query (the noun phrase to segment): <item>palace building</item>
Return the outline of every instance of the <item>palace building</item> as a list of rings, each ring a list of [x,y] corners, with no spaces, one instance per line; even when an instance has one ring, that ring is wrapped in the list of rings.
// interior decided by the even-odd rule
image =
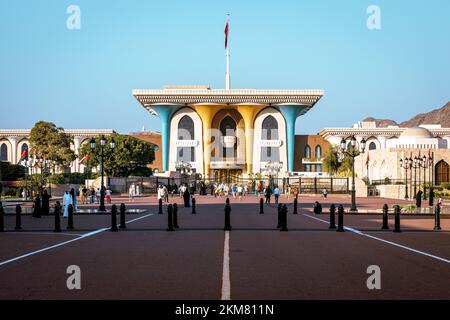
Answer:
[[[247,89],[212,89],[208,87],[172,87],[157,90],[153,89],[139,89],[132,92],[140,105],[153,115],[157,115],[161,119],[162,128],[161,132],[162,170],[166,172],[176,171],[177,162],[188,162],[194,171],[208,177],[212,177],[225,173],[245,177],[251,174],[262,173],[268,163],[278,163],[281,167],[280,174],[286,175],[295,171],[303,171],[296,154],[303,154],[306,149],[296,150],[296,146],[306,141],[295,136],[296,119],[310,110],[324,95],[324,90],[269,90]],[[313,161],[308,168],[317,164]],[[314,150],[317,146],[309,146]]]
[[[436,186],[440,186],[444,183],[450,183],[450,128],[444,128],[439,125],[425,125],[410,128],[395,126],[379,127],[374,121],[367,121],[356,124],[350,128],[324,128],[319,134],[333,145],[339,146],[341,140],[354,136],[359,144],[363,138],[366,142],[365,153],[357,157],[355,163],[355,172],[357,176],[357,195],[366,196],[368,191],[373,190],[374,194],[385,197],[402,198],[406,197],[413,199],[414,193],[422,183],[431,183]],[[409,162],[409,169],[404,167]],[[425,158],[426,161],[419,162]]]
[[[9,163],[17,164],[25,150],[26,151],[27,157],[30,156],[28,152],[30,145],[29,139],[31,130],[29,129],[0,129],[0,161],[11,162]],[[89,142],[92,137],[96,137],[100,135],[110,136],[115,132],[109,129],[105,130],[99,129],[70,129],[63,131],[73,137],[73,143],[71,147],[74,152],[78,156],[82,145]],[[80,161],[80,159],[76,159],[72,164],[70,168],[70,172],[77,172],[82,173],[85,171],[85,167]]]

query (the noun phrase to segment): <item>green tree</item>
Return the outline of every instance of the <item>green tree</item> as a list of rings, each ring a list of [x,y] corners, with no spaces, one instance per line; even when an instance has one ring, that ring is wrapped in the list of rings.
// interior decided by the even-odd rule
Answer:
[[[154,145],[144,141],[125,135],[113,134],[112,136],[106,137],[106,144],[104,147],[104,170],[106,175],[117,177],[126,177],[132,175],[142,175],[147,176],[151,175],[151,171],[147,167],[155,158],[154,149]],[[83,163],[90,168],[99,167],[101,160],[101,144],[100,146],[101,135],[95,138],[96,145],[95,149],[91,152],[90,143],[83,145],[80,151],[80,157],[83,158],[88,154],[88,159]],[[115,148],[113,151],[110,147],[111,138],[114,138],[115,142]]]
[[[332,176],[347,177],[351,176],[352,172],[352,158],[346,154],[343,159],[340,159],[340,152],[339,147],[333,146],[325,152],[323,159],[323,170]],[[351,149],[347,150],[347,151],[351,152]],[[349,148],[353,148],[350,145]]]
[[[25,167],[7,162],[0,162],[0,181],[15,181],[19,179],[24,179],[25,177]]]
[[[54,124],[50,122],[40,121],[35,124],[30,133],[30,154],[42,158],[45,156],[46,159],[55,162],[53,163],[64,168],[68,168],[76,158],[74,151],[70,147],[73,142],[72,137],[68,134],[65,133],[63,128],[58,127]]]

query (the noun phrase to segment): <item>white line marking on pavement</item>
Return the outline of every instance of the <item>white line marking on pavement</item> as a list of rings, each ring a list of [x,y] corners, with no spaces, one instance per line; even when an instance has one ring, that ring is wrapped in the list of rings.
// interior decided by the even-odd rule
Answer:
[[[412,248],[406,246],[390,241],[370,235],[363,232],[354,228],[344,226],[344,229],[350,231],[359,235],[363,236],[395,246],[406,250],[426,256],[446,263],[450,263],[450,260],[437,256],[428,253]],[[329,224],[329,221],[324,220],[307,214],[303,214],[303,216],[322,222]]]
[[[70,233],[64,233],[46,232],[32,232],[34,231],[29,232],[25,232],[21,231],[23,232],[8,232],[4,234],[7,235],[54,235],[58,236],[59,235],[63,236],[82,237],[83,235],[84,234]]]
[[[225,231],[224,249],[223,262],[222,286],[221,295],[221,300],[231,300],[231,294],[230,273],[230,267],[229,246],[230,233],[229,231]]]
[[[52,249],[60,247],[85,238],[90,237],[108,230],[110,229],[109,227],[105,227],[82,235],[80,237],[73,239],[60,243],[41,249],[22,255],[5,261],[0,262],[0,266],[1,266],[20,260],[30,256],[35,255],[42,252],[48,251]],[[127,221],[127,223],[131,223],[154,215],[155,214],[149,214],[129,221]]]

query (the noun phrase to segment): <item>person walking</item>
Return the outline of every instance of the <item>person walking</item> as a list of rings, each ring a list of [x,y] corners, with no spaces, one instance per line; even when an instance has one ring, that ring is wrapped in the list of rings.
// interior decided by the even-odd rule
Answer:
[[[70,192],[70,194],[72,198],[72,203],[74,211],[75,213],[78,210],[77,205],[77,196],[76,192],[74,188],[72,188]]]
[[[72,197],[68,190],[66,191],[63,197],[63,202],[64,210],[63,217],[66,218],[68,217],[68,209],[69,205],[72,205],[73,203]]]
[[[167,186],[163,186],[163,198],[166,203],[170,202],[169,201],[169,194]]]
[[[278,204],[280,194],[280,190],[278,186],[279,185],[276,185],[273,191],[274,196],[275,200],[275,204]]]
[[[265,195],[266,200],[265,202],[266,204],[270,204],[271,197],[272,193],[272,190],[269,184],[265,189],[264,193]]]
[[[95,197],[96,193],[94,188],[92,187],[91,186],[90,193],[90,204],[94,204],[95,202]]]
[[[242,200],[243,193],[243,189],[242,185],[240,185],[237,187],[237,191],[239,200]]]
[[[82,204],[87,204],[88,192],[88,188],[87,190],[86,186],[83,186],[82,191],[81,189],[82,193]]]
[[[325,198],[326,200],[328,193],[328,191],[325,187],[322,192],[324,200]]]
[[[112,191],[109,186],[108,187],[105,193],[105,198],[107,203],[110,204],[111,204],[112,200],[111,195],[112,197]]]
[[[34,200],[34,208],[33,212],[32,217],[37,218],[41,218],[41,198],[39,193],[38,193]]]
[[[129,197],[129,198],[132,202],[134,198],[134,189],[133,185],[130,185],[128,193]]]
[[[159,185],[157,191],[157,197],[158,203],[163,197],[163,190],[162,185]]]
[[[439,194],[438,200],[437,202],[437,206],[441,208],[442,208],[443,204],[443,201],[442,194]]]
[[[43,215],[49,215],[50,211],[50,204],[49,204],[51,196],[48,193],[46,189],[43,192],[42,196],[42,200],[41,211]]]
[[[96,192],[95,201],[97,204],[100,203],[101,192],[99,187],[98,189],[97,187]]]

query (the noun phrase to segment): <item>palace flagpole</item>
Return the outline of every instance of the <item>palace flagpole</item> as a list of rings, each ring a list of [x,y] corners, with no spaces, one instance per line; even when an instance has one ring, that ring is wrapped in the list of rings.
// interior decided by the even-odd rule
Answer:
[[[230,59],[228,43],[229,31],[229,18],[230,14],[227,14],[228,17],[227,20],[225,28],[225,39],[226,59],[226,89],[229,90],[230,88],[230,64],[229,57]]]

